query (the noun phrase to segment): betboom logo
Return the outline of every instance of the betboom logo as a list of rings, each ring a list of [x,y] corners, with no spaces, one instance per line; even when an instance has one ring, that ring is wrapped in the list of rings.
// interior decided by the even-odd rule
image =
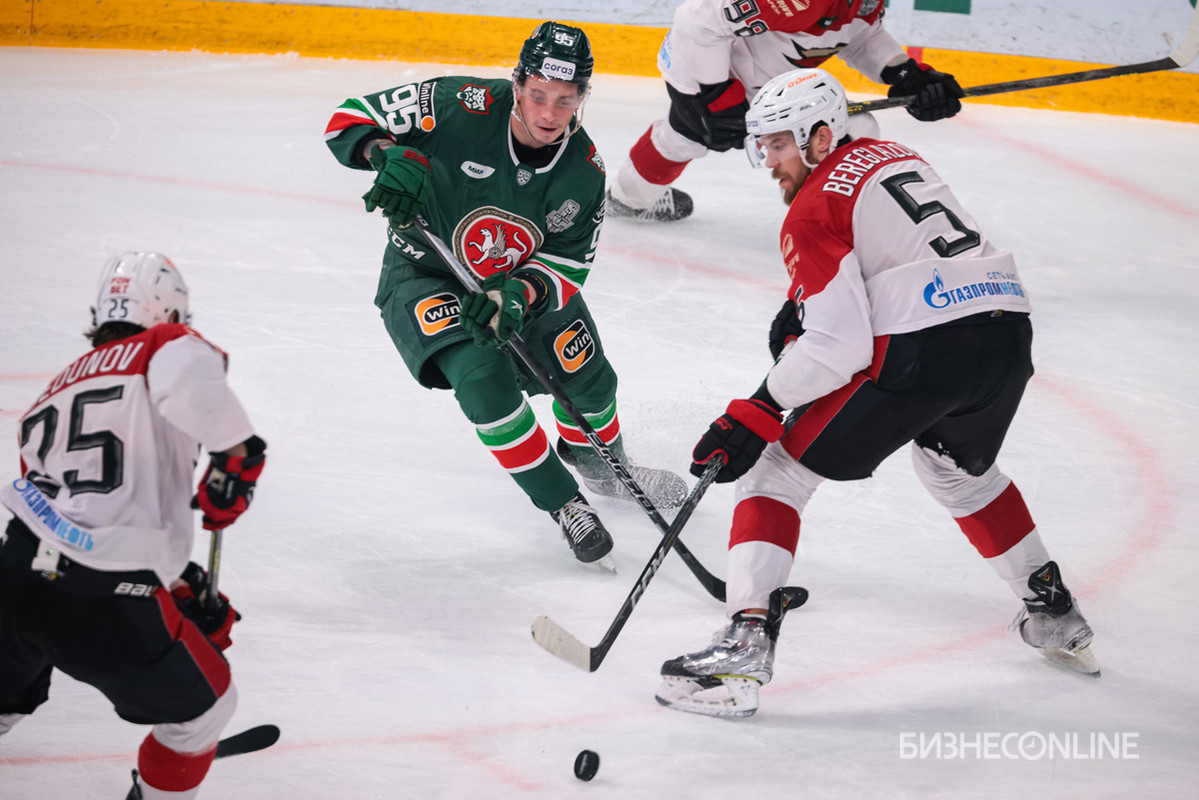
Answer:
[[[550,57],[544,57],[540,72],[547,78],[558,79],[566,81],[570,81],[574,79],[575,75],[575,66],[573,63],[564,61]]]
[[[433,336],[452,326],[459,325],[460,301],[453,293],[443,292],[420,300],[415,306],[415,311],[419,327],[426,336]]]
[[[564,371],[568,374],[572,374],[580,369],[589,361],[596,351],[596,342],[582,320],[577,320],[554,339],[554,350]]]

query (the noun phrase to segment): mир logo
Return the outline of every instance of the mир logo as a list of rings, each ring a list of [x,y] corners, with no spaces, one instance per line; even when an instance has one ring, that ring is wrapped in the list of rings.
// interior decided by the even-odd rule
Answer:
[[[432,336],[447,328],[459,324],[460,302],[457,296],[448,292],[443,292],[424,298],[416,303],[415,310],[418,325],[423,333],[427,336]]]
[[[582,320],[577,320],[554,339],[554,350],[564,371],[569,374],[576,372],[588,362],[596,351],[596,343],[593,337]]]

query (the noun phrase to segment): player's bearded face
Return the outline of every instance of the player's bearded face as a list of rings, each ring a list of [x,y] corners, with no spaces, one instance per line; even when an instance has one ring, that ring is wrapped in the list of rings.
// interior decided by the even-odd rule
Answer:
[[[792,133],[787,131],[759,136],[758,144],[765,156],[764,166],[771,168],[771,177],[778,182],[783,195],[783,202],[789,206],[811,171],[800,157],[800,151]]]
[[[513,120],[513,129],[518,140],[526,146],[537,147],[551,144],[561,139],[567,131],[573,117],[579,110],[584,99],[578,85],[559,80],[540,78],[531,76],[522,83],[515,86],[516,105],[520,120]]]

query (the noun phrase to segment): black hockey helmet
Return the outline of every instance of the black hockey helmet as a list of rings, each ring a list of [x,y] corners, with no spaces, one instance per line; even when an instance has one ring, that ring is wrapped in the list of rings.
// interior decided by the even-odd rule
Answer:
[[[519,64],[514,72],[513,79],[516,83],[522,83],[527,76],[532,75],[545,79],[556,79],[580,85],[580,92],[587,88],[593,71],[594,61],[587,35],[580,29],[552,21],[547,21],[540,24],[534,32],[524,43],[520,51]]]

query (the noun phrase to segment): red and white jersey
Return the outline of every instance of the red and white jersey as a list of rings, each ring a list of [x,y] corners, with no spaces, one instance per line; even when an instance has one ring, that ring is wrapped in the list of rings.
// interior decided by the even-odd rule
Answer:
[[[859,138],[831,152],[811,173],[790,206],[781,231],[780,247],[791,282],[790,295],[801,309],[804,333],[771,370],[766,383],[772,396],[787,409],[805,404],[847,384],[854,374],[868,368],[881,354],[882,337],[924,329],[979,313],[1000,310],[1029,313],[1031,306],[1011,253],[995,248],[933,169],[912,150],[894,142]]]
[[[160,324],[138,335],[103,345],[76,360],[56,377],[20,421],[18,432],[22,476],[0,487],[0,500],[40,538],[80,564],[99,570],[117,571],[153,569],[165,586],[180,576],[189,559],[193,543],[193,514],[189,503],[195,491],[195,467],[201,443],[210,451],[223,451],[254,435],[248,417],[226,383],[226,355],[182,324]]]
[[[882,28],[883,0],[686,0],[675,12],[672,26],[660,50],[658,64],[664,78],[680,92],[698,94],[700,84],[716,84],[732,78],[740,80],[750,98],[771,78],[800,67],[816,67],[836,54],[868,78],[879,82],[882,69],[895,58],[906,57],[900,44]]]

